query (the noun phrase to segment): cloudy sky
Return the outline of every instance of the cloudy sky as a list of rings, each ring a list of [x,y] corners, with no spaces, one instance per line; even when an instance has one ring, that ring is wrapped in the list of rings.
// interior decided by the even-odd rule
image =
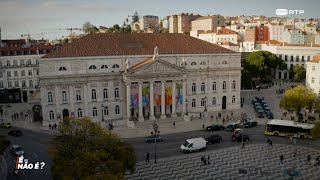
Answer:
[[[0,26],[2,30],[2,39],[14,39],[18,38],[23,34],[30,34],[34,38],[60,38],[67,35],[68,31],[58,29],[71,28],[81,28],[83,23],[88,21],[97,26],[111,26],[117,23],[121,25],[127,17],[137,11],[140,16],[145,15],[156,15],[162,18],[168,15],[177,14],[184,12],[206,15],[211,14],[219,14],[227,16],[248,15],[258,15],[275,16],[274,11],[281,8],[304,10],[305,14],[294,17],[307,18],[313,17],[320,18],[320,0],[157,0],[153,1],[149,0],[0,0]]]

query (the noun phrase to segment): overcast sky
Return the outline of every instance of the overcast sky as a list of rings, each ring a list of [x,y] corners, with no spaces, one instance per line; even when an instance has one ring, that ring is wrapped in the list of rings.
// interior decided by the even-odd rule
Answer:
[[[0,25],[2,29],[2,39],[19,39],[21,34],[31,34],[31,38],[60,38],[68,34],[68,30],[58,30],[65,28],[81,28],[83,23],[88,21],[97,26],[110,26],[117,23],[121,25],[127,17],[137,11],[140,16],[145,15],[156,15],[162,18],[168,15],[177,14],[184,12],[204,15],[213,14],[220,14],[226,16],[249,15],[256,15],[275,16],[274,11],[282,8],[304,10],[305,14],[294,16],[302,18],[320,18],[320,0],[154,0],[156,1],[148,0],[0,0]]]

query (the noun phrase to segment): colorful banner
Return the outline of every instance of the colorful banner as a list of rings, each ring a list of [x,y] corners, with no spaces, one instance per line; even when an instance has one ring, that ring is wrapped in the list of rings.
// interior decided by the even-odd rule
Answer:
[[[142,103],[143,107],[147,107],[149,106],[150,98],[150,86],[148,85],[144,87],[142,87]]]
[[[161,83],[154,83],[154,105],[157,106],[161,106]]]
[[[139,103],[138,98],[139,98],[138,95],[138,85],[131,85],[130,90],[130,98],[131,104],[130,104],[132,108],[138,108],[138,101]]]
[[[166,87],[165,90],[165,105],[172,105],[172,88],[170,87]]]
[[[182,88],[182,84],[176,83],[176,91],[177,89],[176,94],[176,104],[181,104],[179,105],[183,104],[183,97]]]

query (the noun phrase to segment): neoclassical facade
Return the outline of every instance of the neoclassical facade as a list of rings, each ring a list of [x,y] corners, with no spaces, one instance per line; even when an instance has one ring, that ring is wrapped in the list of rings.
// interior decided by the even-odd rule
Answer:
[[[181,117],[188,116],[197,116],[201,113],[206,112],[219,111],[223,109],[240,109],[240,91],[241,65],[240,54],[213,44],[182,34],[93,34],[82,38],[42,58],[39,63],[41,92],[41,100],[43,115],[43,126],[61,121],[65,116],[78,117],[90,116],[93,121],[104,125],[111,121],[117,124],[126,124],[133,127],[135,121],[145,121],[149,120]]]

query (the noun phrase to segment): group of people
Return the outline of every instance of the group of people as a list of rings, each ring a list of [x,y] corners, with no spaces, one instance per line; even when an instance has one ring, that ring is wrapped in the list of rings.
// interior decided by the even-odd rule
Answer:
[[[204,164],[202,165],[210,164],[210,157],[208,154],[207,156],[203,155],[202,157],[201,155],[201,162]]]
[[[49,129],[56,129],[57,128],[57,124],[55,122],[54,124],[50,125],[52,124],[49,124]]]
[[[13,113],[11,117],[12,117],[12,120],[14,120],[18,119],[19,113]],[[20,115],[22,116],[23,114],[21,111]]]

